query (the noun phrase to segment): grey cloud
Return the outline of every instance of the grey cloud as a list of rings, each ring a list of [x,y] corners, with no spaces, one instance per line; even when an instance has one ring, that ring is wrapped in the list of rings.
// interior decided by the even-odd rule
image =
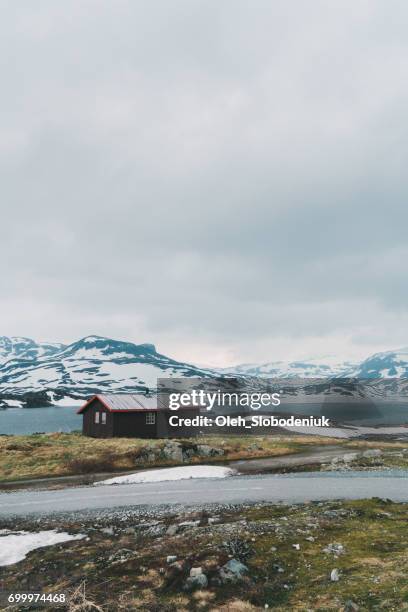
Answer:
[[[68,7],[44,0],[33,5],[8,4],[0,30],[2,93],[0,172],[2,191],[1,287],[3,332],[66,341],[90,332],[154,342],[182,358],[202,345],[203,361],[211,361],[210,345],[241,360],[285,358],[279,351],[310,352],[327,340],[332,352],[386,346],[388,337],[398,344],[408,344],[406,317],[407,138],[408,52],[404,26],[408,13],[405,2],[394,2],[392,12],[384,1],[324,2],[309,3],[177,0],[173,2],[73,2]]]

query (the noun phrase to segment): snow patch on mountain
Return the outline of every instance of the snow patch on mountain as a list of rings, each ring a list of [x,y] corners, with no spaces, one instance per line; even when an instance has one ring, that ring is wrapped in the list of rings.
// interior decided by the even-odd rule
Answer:
[[[288,378],[323,378],[348,376],[350,371],[357,365],[347,361],[339,362],[332,356],[322,357],[296,361],[285,361],[269,362],[261,364],[242,364],[234,367],[219,369],[220,373],[225,374],[240,374],[248,376],[261,377],[279,378],[283,377]]]
[[[408,378],[408,348],[403,348],[395,351],[388,351],[376,353],[364,361],[350,372],[350,375],[360,378],[379,378],[383,379],[392,378]]]
[[[167,377],[215,376],[215,373],[192,365],[176,361],[158,353],[152,344],[135,344],[97,336],[88,336],[69,345],[50,344],[40,345],[29,339],[3,338],[1,343],[2,359],[0,363],[0,395],[6,400],[8,395],[15,399],[28,393],[38,393],[45,392],[49,401],[55,404],[66,398],[67,402],[86,397],[99,392],[116,392],[127,393],[156,388],[158,378]]]
[[[39,343],[24,337],[0,337],[0,408],[22,405],[71,405],[96,393],[132,393],[156,388],[158,378],[169,377],[203,377],[234,376],[249,379],[253,377],[272,378],[319,378],[326,379],[355,377],[365,379],[380,379],[385,385],[390,378],[408,379],[408,348],[378,353],[358,364],[346,361],[339,361],[330,356],[293,361],[274,361],[258,364],[243,364],[228,368],[208,369],[177,361],[157,352],[155,346],[147,343],[137,344],[91,335],[70,344],[50,343]],[[382,388],[374,388],[373,393],[383,393]]]

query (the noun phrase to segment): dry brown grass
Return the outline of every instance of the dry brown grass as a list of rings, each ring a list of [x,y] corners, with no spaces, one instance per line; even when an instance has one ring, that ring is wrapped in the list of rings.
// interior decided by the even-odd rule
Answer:
[[[0,436],[0,481],[6,482],[16,480],[111,471],[130,470],[136,467],[152,467],[156,465],[174,465],[174,462],[159,459],[153,464],[145,464],[136,461],[146,446],[162,448],[166,440],[151,440],[128,438],[100,439],[90,438],[78,433],[53,433],[51,434],[36,434],[24,436]],[[246,458],[258,458],[283,455],[303,451],[313,445],[351,444],[344,440],[311,436],[291,436],[272,435],[268,436],[204,436],[197,439],[189,439],[187,443],[206,443],[225,450],[221,460],[234,460]],[[193,458],[192,463],[215,461],[219,462],[220,458],[204,458]]]

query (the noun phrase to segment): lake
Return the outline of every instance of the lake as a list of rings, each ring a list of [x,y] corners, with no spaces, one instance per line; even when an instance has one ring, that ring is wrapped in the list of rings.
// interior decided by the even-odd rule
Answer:
[[[68,432],[76,430],[82,430],[82,416],[75,413],[78,407],[40,407],[38,408],[11,408],[4,410],[0,410],[0,434],[11,434],[20,435],[29,434],[37,432]]]

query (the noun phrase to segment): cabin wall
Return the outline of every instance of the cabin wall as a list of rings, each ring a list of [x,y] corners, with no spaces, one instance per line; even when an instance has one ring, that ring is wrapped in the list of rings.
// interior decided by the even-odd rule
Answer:
[[[170,427],[168,420],[176,412],[172,411],[152,411],[156,416],[156,422],[153,424],[146,424],[146,415],[150,411],[132,412],[109,412],[99,400],[95,399],[87,408],[83,414],[83,434],[89,436],[98,438],[121,437],[150,438],[164,438],[189,437],[197,435],[198,429],[186,426],[178,428]],[[179,409],[176,414],[180,417],[192,418],[199,415],[199,409]],[[101,416],[99,423],[95,423],[95,414],[97,411],[106,413],[106,425],[101,423]]]
[[[156,424],[146,424],[146,411],[142,411],[140,412],[117,412],[112,414],[114,420],[113,431],[113,436],[118,437],[154,438],[156,438],[157,426],[157,412],[156,415]]]
[[[113,436],[114,414],[108,411],[102,403],[96,398],[87,408],[83,414],[83,434],[88,436],[105,438]],[[99,424],[95,423],[95,414],[98,410],[100,413],[106,413],[106,424],[102,424],[101,419],[101,414],[100,415]]]

